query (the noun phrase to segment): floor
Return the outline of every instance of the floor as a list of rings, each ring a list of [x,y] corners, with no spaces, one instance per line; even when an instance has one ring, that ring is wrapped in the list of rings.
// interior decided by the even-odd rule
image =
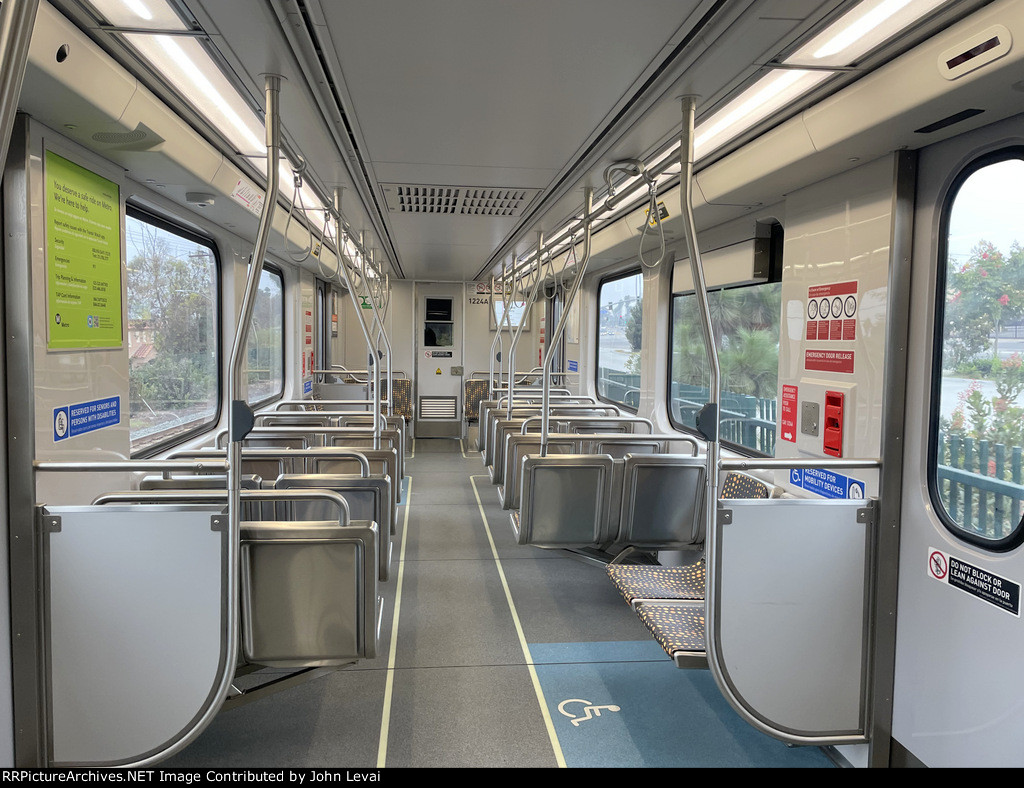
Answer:
[[[401,507],[390,580],[379,588],[386,600],[379,657],[221,713],[197,741],[163,765],[227,767],[833,767],[819,748],[791,748],[749,727],[725,702],[707,671],[677,670],[609,582],[602,567],[564,553],[515,544],[507,515],[470,440],[424,439],[415,441],[406,464],[406,493]]]

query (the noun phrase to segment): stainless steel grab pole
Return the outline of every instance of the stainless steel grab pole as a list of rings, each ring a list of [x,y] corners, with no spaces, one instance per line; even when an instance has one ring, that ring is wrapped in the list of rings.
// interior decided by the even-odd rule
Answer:
[[[537,256],[536,277],[532,291],[527,301],[512,341],[509,354],[509,368],[508,389],[509,393],[508,418],[511,418],[514,405],[515,373],[515,362],[516,350],[525,325],[530,316],[533,305],[539,292],[542,280],[541,267],[541,260],[544,232],[539,230],[537,244]],[[506,303],[506,315],[511,311]]]
[[[6,0],[0,7],[0,167],[6,162],[11,132],[16,114],[27,64],[32,33],[38,8],[38,0]]]
[[[542,395],[542,418],[540,452],[541,456],[546,456],[548,444],[549,413],[552,357],[558,342],[566,326],[569,315],[585,274],[591,254],[592,227],[591,216],[593,205],[593,189],[588,187],[585,191],[584,206],[584,248],[583,257],[577,266],[577,274],[567,298],[554,332],[548,339],[543,360]]]
[[[373,342],[350,278],[348,266],[344,259],[344,246],[343,221],[340,209],[343,190],[336,187],[334,194],[335,205],[331,213],[335,220],[335,241],[340,264],[340,269],[344,278],[344,282],[357,317],[366,343],[368,353],[373,360],[374,369],[380,368],[375,357]],[[379,448],[380,434],[379,380],[373,402],[374,445]]]

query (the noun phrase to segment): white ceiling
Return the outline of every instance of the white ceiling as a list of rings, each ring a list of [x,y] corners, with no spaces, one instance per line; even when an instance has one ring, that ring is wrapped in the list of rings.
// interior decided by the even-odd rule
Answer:
[[[679,133],[679,95],[699,94],[698,118],[761,73],[766,65],[857,0],[363,0],[215,0],[186,0],[216,45],[250,85],[261,85],[260,73],[276,69],[289,77],[282,94],[285,128],[330,188],[343,180],[339,168],[366,182],[360,206],[393,245],[398,269],[407,278],[422,280],[470,280],[509,254],[524,254],[535,242],[535,230],[551,231],[580,210],[583,186],[602,187],[600,172],[615,159],[647,156]],[[380,185],[394,183],[470,187],[518,187],[542,190],[521,217],[390,213]],[[332,141],[339,138],[341,113],[358,158],[347,160]],[[336,117],[324,111],[326,96]]]
[[[378,182],[421,184],[547,188],[611,111],[633,92],[634,85],[692,15],[698,0],[449,0],[425,3],[412,0],[381,0],[373,3],[323,3],[322,44],[345,81],[342,87],[361,140],[369,169]],[[477,271],[516,224],[515,218],[390,214],[388,221],[406,273],[415,278],[460,279]]]

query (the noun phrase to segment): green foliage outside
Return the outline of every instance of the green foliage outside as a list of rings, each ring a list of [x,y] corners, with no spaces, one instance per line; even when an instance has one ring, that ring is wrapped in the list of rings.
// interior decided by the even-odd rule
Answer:
[[[641,372],[640,367],[642,335],[642,297],[636,300],[632,306],[628,315],[624,331],[626,338],[630,345],[631,352],[626,364],[626,371],[637,375]]]
[[[197,408],[210,409],[217,390],[217,338],[216,311],[213,307],[216,292],[212,282],[215,260],[211,251],[197,244],[185,255],[175,248],[166,232],[135,221],[132,226],[136,253],[129,262],[128,293],[129,331],[143,326],[152,339],[153,351],[148,361],[133,359],[130,374],[131,406],[132,416],[146,412],[156,417],[155,411],[192,411]]]
[[[781,283],[709,292],[709,304],[721,371],[723,392],[773,399],[777,396]],[[709,377],[700,315],[695,295],[676,297],[673,324],[672,379],[679,384],[708,387]]]
[[[982,241],[973,247],[968,261],[958,266],[950,263],[948,270],[944,332],[944,368],[963,377],[993,378],[1000,373],[993,366],[992,359],[998,359],[998,338],[992,339],[1006,325],[1024,318],[1024,251],[1016,241],[1012,244],[1008,255],[1004,255],[989,242]]]

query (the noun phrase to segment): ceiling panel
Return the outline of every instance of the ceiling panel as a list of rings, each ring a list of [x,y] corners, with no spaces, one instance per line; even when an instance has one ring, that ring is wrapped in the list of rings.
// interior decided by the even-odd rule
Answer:
[[[331,61],[369,169],[378,182],[542,188],[550,185],[657,63],[701,2],[694,0],[455,0],[425,3],[414,0],[379,0],[373,3],[320,2],[315,17],[324,24],[316,31],[327,58]],[[414,277],[432,274],[437,260],[436,247],[448,243],[454,248],[449,258],[466,261],[460,275],[472,276],[516,225],[514,219],[468,224],[465,217],[397,217],[387,218],[405,270]]]

